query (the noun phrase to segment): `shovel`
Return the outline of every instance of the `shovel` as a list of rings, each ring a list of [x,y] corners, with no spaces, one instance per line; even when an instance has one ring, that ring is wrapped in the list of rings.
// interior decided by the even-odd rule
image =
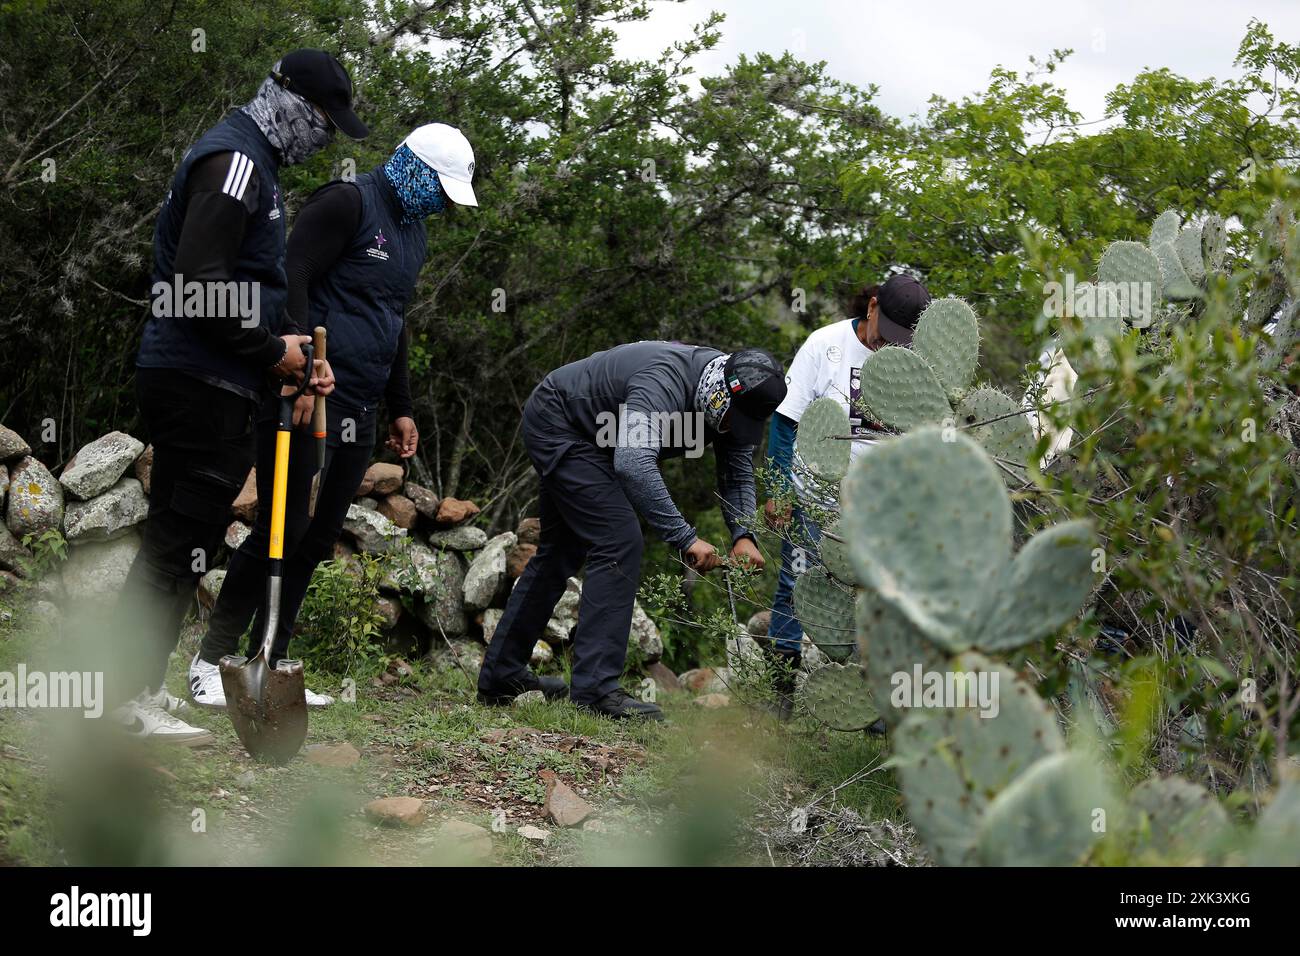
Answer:
[[[254,758],[284,763],[297,753],[306,738],[308,721],[302,661],[281,660],[273,670],[268,662],[280,617],[283,545],[288,476],[288,466],[294,402],[305,390],[314,369],[312,345],[306,344],[302,347],[307,359],[302,382],[294,393],[280,396],[276,437],[266,605],[266,624],[260,649],[252,659],[231,655],[224,656],[219,664],[228,713],[241,742]]]
[[[313,436],[315,440],[316,468],[309,495],[308,518],[314,518],[316,506],[325,465],[327,430],[327,415],[326,398],[318,394],[314,400],[313,414],[311,423]],[[313,344],[316,360],[326,360],[327,329],[322,326],[317,326],[313,333]]]

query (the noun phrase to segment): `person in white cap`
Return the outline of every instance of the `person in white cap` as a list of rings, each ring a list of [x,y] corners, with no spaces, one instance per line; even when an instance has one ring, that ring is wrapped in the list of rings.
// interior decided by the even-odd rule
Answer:
[[[390,421],[386,445],[404,459],[415,455],[419,438],[413,415],[407,364],[408,335],[404,315],[426,255],[426,219],[454,204],[477,206],[472,183],[475,154],[461,131],[445,124],[429,124],[413,131],[386,163],[349,181],[334,181],[314,193],[299,212],[287,249],[288,297],[285,320],[289,330],[307,334],[316,326],[326,327],[335,388],[328,402],[327,455],[313,516],[308,515],[310,488],[316,468],[310,427],[313,399],[307,395],[296,405],[289,468],[280,631],[272,647],[272,666],[286,655],[292,628],[316,566],[330,555],[377,443],[379,403],[386,401]],[[237,653],[239,640],[256,614],[252,634],[262,634],[269,509],[260,509],[257,525],[232,558],[202,646],[190,666],[190,695],[197,705],[225,708],[218,663],[225,654]],[[270,500],[275,438],[275,401],[268,401],[258,421],[258,500]],[[308,691],[309,706],[328,706],[332,698]],[[344,421],[355,434],[342,441]]]

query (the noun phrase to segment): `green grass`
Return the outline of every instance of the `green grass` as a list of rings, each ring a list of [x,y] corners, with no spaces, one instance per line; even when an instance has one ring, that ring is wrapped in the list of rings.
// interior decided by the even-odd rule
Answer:
[[[450,860],[438,838],[440,823],[455,818],[489,828],[504,810],[507,825],[492,834],[492,864],[561,865],[589,862],[750,863],[787,862],[755,833],[756,822],[775,805],[851,808],[867,819],[901,819],[898,800],[879,740],[860,734],[828,734],[798,721],[787,730],[742,705],[706,711],[683,692],[660,699],[672,722],[663,725],[618,723],[579,710],[565,701],[493,709],[477,705],[467,676],[424,659],[391,686],[360,682],[355,701],[312,712],[308,744],[351,743],[362,755],[355,767],[327,769],[299,757],[283,768],[258,765],[244,753],[224,713],[191,709],[184,718],[214,732],[216,744],[196,749],[122,742],[110,733],[94,746],[60,750],[48,721],[29,713],[0,710],[0,862],[21,864],[100,863],[252,863],[416,865]],[[605,832],[557,828],[544,818],[542,770],[550,770],[590,801]],[[35,668],[51,648],[20,614],[0,627],[0,669],[10,670],[22,659]],[[421,797],[429,819],[414,830],[378,827],[365,818],[360,807],[377,796]],[[200,628],[189,626],[172,661],[168,686],[182,692]],[[339,677],[312,671],[307,682],[314,690],[339,695]],[[525,840],[514,831],[531,823],[551,833],[544,845]]]

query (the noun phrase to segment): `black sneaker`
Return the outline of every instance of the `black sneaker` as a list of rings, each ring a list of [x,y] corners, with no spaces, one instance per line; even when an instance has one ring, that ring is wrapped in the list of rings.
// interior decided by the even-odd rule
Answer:
[[[621,688],[617,688],[592,703],[578,705],[591,712],[617,720],[630,719],[642,719],[661,722],[665,719],[662,711],[656,704],[639,700]]]
[[[478,689],[477,698],[479,703],[491,706],[508,706],[520,695],[529,691],[540,690],[548,702],[568,697],[568,685],[562,678],[536,675],[532,670],[526,670],[523,676],[500,687],[485,690],[481,685]]]

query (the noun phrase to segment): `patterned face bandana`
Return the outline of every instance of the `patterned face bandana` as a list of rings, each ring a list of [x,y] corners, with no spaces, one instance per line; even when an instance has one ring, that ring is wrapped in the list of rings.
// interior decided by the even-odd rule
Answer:
[[[724,380],[724,369],[729,356],[724,353],[708,363],[701,374],[695,396],[695,409],[705,416],[706,422],[714,431],[722,432],[721,422],[730,407],[730,396]]]
[[[272,77],[267,77],[253,99],[241,108],[255,123],[279,153],[285,165],[298,164],[330,144],[334,135],[334,127],[327,119],[323,118],[305,98],[282,87]],[[278,61],[273,68],[277,73],[281,67]]]
[[[436,171],[417,157],[409,147],[401,145],[383,168],[386,176],[401,200],[404,212],[402,223],[407,224],[424,219],[431,215],[442,212],[446,207],[447,198]]]

